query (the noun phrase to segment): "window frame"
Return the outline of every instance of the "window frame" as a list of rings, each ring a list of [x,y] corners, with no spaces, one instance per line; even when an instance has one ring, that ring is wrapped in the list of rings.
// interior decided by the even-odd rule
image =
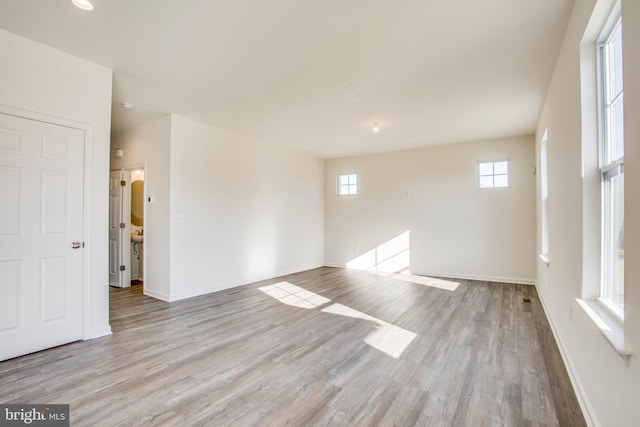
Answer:
[[[622,183],[624,186],[624,118],[621,125],[622,135],[622,155],[614,158],[615,142],[612,135],[615,130],[613,123],[612,111],[617,103],[621,102],[622,113],[624,109],[624,80],[620,79],[620,91],[614,94],[611,90],[611,76],[616,72],[609,69],[612,65],[610,47],[618,30],[622,32],[621,13],[620,8],[616,6],[602,28],[596,44],[597,80],[598,141],[598,149],[599,157],[598,161],[600,180],[600,280],[597,299],[603,307],[622,321],[624,320],[624,270],[622,274],[622,304],[614,303],[613,291],[616,287],[615,280],[615,273],[616,241],[612,213],[616,206],[611,190],[613,178],[622,175]],[[624,266],[624,246],[621,252]],[[624,207],[624,193],[621,200]],[[622,68],[622,57],[619,66]],[[624,230],[624,219],[622,225]]]
[[[501,158],[503,159],[481,160],[477,161],[477,171],[476,175],[477,179],[477,184],[478,188],[482,190],[489,189],[499,189],[510,188],[511,185],[510,172],[511,171],[510,158]],[[506,174],[495,174],[495,163],[502,163],[506,161],[507,169]],[[507,184],[503,186],[495,186],[495,180],[496,176],[506,176]],[[481,164],[491,164],[492,170],[492,174],[481,174]],[[483,186],[481,182],[483,177],[492,177],[492,186]]]
[[[336,185],[336,192],[337,196],[342,197],[357,196],[359,192],[358,172],[354,172],[342,173],[337,174]],[[341,177],[347,177],[348,182],[345,184],[341,184]],[[347,192],[342,194],[341,190],[344,188],[347,188]],[[355,178],[355,182],[351,182],[351,178]],[[352,192],[353,188],[356,190]]]
[[[548,151],[549,147],[548,129],[546,129],[540,142],[540,180],[541,220],[541,249],[540,258],[547,264],[549,264],[549,187],[548,183],[549,181]]]

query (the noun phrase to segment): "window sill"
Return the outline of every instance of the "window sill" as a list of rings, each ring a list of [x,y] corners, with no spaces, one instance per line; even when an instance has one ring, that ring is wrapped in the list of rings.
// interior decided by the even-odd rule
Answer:
[[[613,348],[626,366],[628,366],[631,354],[624,346],[624,326],[623,321],[614,315],[597,300],[576,299],[578,304]]]
[[[549,265],[549,259],[548,255],[544,254],[539,254],[539,256],[540,260],[544,262],[548,267]]]

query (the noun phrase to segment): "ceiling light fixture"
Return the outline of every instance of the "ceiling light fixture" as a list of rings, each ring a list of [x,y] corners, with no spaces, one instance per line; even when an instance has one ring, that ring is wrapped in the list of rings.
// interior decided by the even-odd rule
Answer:
[[[372,124],[372,128],[373,132],[377,133],[378,131],[379,133],[379,122],[373,122]]]
[[[92,4],[89,0],[72,0],[72,3],[77,7],[84,10],[90,11],[94,9],[94,7]]]

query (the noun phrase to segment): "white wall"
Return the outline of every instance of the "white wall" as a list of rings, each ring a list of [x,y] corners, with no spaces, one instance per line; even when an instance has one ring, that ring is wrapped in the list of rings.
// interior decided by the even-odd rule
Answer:
[[[592,109],[581,107],[581,99],[587,101],[595,96],[594,91],[581,95],[581,82],[593,88],[595,71],[587,68],[581,73],[580,44],[595,7],[595,16],[606,14],[613,1],[582,0],[576,2],[541,116],[536,137],[538,142],[548,128],[549,198],[549,266],[540,261],[537,266],[538,288],[576,388],[590,425],[623,427],[640,425],[640,368],[638,357],[640,350],[640,246],[640,194],[636,186],[640,181],[640,152],[638,146],[640,136],[640,3],[636,0],[623,0],[624,87],[625,91],[625,241],[625,344],[633,353],[628,367],[624,365],[618,355],[582,310],[577,307],[575,299],[583,296],[583,287],[597,280],[597,248],[590,227],[598,211],[598,200],[589,189],[594,179],[594,172],[588,168],[595,163],[595,153],[590,149],[583,151],[583,141],[592,140],[594,113]],[[583,59],[594,51],[591,46],[583,49]],[[583,179],[583,157],[586,166]]]
[[[85,252],[85,339],[110,334],[108,319],[108,219],[108,177],[112,79],[111,70],[64,53],[0,29],[0,50],[2,54],[2,65],[0,69],[0,105],[24,111],[27,118],[35,115],[41,119],[51,118],[56,122],[84,128],[86,137],[85,194],[85,226],[84,230]]]
[[[168,115],[126,131],[113,135],[111,154],[111,169],[115,170],[145,164],[146,195],[155,198],[153,203],[145,202],[144,251],[145,258],[144,287],[144,293],[168,301],[170,294],[170,221],[169,217],[170,203],[170,151],[171,117]],[[116,159],[113,152],[117,148],[122,148],[124,152],[123,159]]]
[[[406,231],[410,231],[410,269],[412,273],[514,282],[533,283],[535,279],[535,177],[531,171],[535,163],[533,137],[527,136],[493,141],[466,143],[360,157],[334,159],[325,161],[325,260],[328,265],[342,266]],[[507,189],[479,189],[477,182],[477,162],[481,160],[506,159],[510,158],[511,186]],[[358,172],[359,192],[358,196],[336,197],[336,177],[338,173]]]
[[[323,265],[323,165],[322,160],[286,149],[263,144],[235,134],[177,116],[172,116],[171,137],[171,299],[175,300]]]
[[[640,424],[640,407],[632,396],[640,396],[640,366],[638,366],[640,349],[640,223],[640,192],[637,187],[640,182],[640,119],[640,60],[640,2],[632,0],[623,0],[623,10],[625,94],[625,179],[629,184],[625,189],[625,216],[627,220],[625,231],[625,277],[628,284],[625,296],[625,345],[635,353],[631,360],[632,370],[624,380],[629,386],[629,399],[632,403],[633,413],[632,417],[636,425]]]

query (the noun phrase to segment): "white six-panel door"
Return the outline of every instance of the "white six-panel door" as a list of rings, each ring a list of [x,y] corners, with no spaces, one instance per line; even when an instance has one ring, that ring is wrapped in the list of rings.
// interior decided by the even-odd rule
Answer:
[[[6,359],[81,339],[83,328],[83,281],[83,207],[84,131],[12,116],[0,113],[0,360]]]

